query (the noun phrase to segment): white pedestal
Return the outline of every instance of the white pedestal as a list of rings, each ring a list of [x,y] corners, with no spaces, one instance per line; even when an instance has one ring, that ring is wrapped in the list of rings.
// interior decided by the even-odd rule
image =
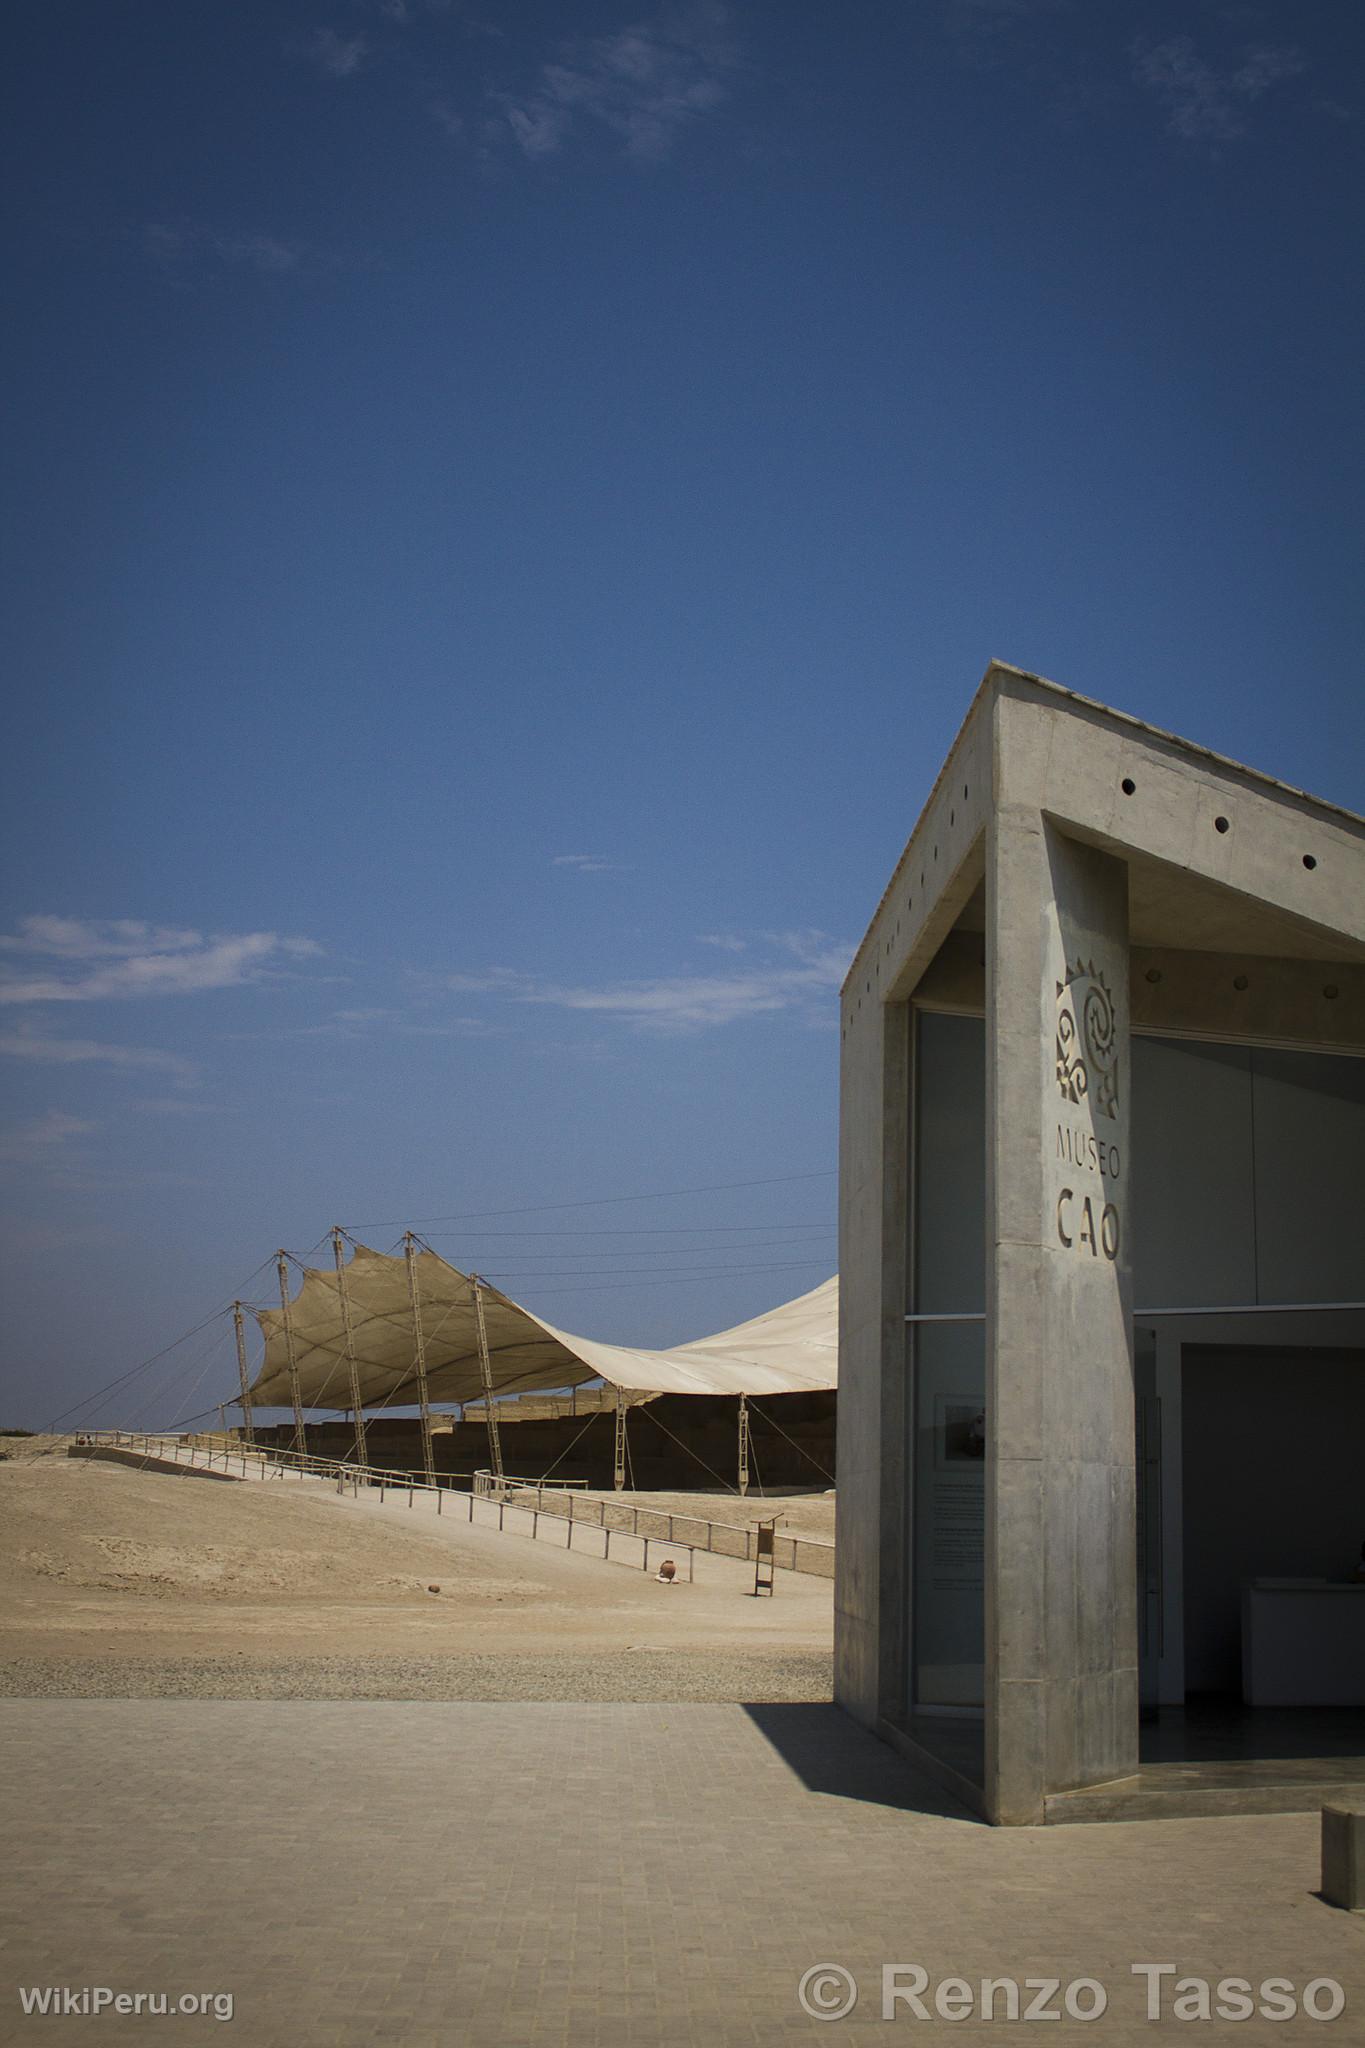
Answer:
[[[1310,1580],[1262,1579],[1245,1583],[1242,1594],[1242,1687],[1244,1703],[1254,1706],[1365,1705],[1365,1585]]]

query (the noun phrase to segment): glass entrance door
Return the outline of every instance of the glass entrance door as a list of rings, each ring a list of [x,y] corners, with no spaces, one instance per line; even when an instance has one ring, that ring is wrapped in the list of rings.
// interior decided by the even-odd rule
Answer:
[[[1162,1414],[1157,1382],[1155,1332],[1140,1327],[1135,1331],[1136,1527],[1140,1710],[1144,1716],[1155,1715],[1158,1709],[1160,1662],[1164,1646]]]

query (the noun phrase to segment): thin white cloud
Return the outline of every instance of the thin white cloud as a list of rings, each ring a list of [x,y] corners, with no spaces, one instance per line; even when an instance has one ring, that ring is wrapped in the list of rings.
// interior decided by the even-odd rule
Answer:
[[[65,1254],[75,1249],[124,1243],[130,1234],[103,1222],[76,1226],[35,1222],[26,1218],[6,1218],[0,1221],[0,1235],[13,1259],[31,1259],[57,1252]]]
[[[766,934],[772,944],[794,956],[808,972],[834,987],[841,987],[848,970],[853,951],[853,947],[836,941],[819,929],[804,928],[781,933]]]
[[[301,247],[264,234],[245,234],[233,236],[219,236],[214,239],[214,248],[225,263],[242,265],[270,274],[281,274],[297,270],[304,256]]]
[[[1216,145],[1237,139],[1247,132],[1249,109],[1277,84],[1302,73],[1307,67],[1303,53],[1293,46],[1246,46],[1237,64],[1221,69],[1201,57],[1190,35],[1178,35],[1156,45],[1139,38],[1132,46],[1133,77],[1137,83],[1153,92],[1166,108],[1168,131],[1186,142]]]
[[[396,26],[406,26],[420,14],[445,15],[452,11],[456,0],[376,0],[377,13]],[[505,31],[466,18],[461,25],[467,33],[479,33],[501,36]]]
[[[138,1115],[202,1116],[223,1114],[223,1105],[185,1097],[150,1097],[137,1100],[130,1105],[131,1110]]]
[[[532,161],[556,154],[575,130],[595,127],[611,134],[635,161],[656,163],[667,157],[683,130],[716,110],[728,95],[737,55],[726,9],[712,0],[696,0],[696,4],[675,5],[610,34],[565,43],[554,60],[543,64],[529,90],[493,95],[504,105],[506,124],[517,147]]]
[[[550,866],[572,869],[581,873],[619,872],[624,871],[621,864],[611,862],[604,855],[583,853],[558,854],[551,858]]]
[[[1036,28],[1044,18],[1069,12],[1073,0],[948,0],[943,14],[948,38],[959,59],[988,68],[1017,61],[1020,31]]]
[[[497,1028],[485,1020],[459,1015],[442,1022],[404,1024],[398,1027],[402,1035],[418,1037],[451,1038],[480,1038],[500,1035]]]
[[[521,971],[501,966],[495,966],[473,973],[457,973],[440,977],[439,985],[459,992],[506,995],[516,995],[525,986],[527,978]]]
[[[947,0],[944,17],[951,34],[963,36],[998,34],[1043,15],[1067,10],[1072,0]]]
[[[388,1032],[398,1036],[433,1037],[479,1037],[495,1035],[496,1027],[484,1020],[463,1016],[420,1022],[399,1008],[377,1006],[333,1011],[330,1017],[318,1023],[223,1033],[227,1042],[283,1041],[297,1039],[330,1039],[334,1041],[361,1041],[376,1033]],[[502,980],[491,981],[486,977],[470,977],[482,989],[506,993],[510,984]],[[429,991],[449,988],[459,977],[423,977]]]
[[[187,285],[194,274],[214,270],[253,271],[262,275],[284,277],[312,265],[334,266],[338,259],[324,255],[303,242],[260,231],[218,231],[192,222],[144,221],[135,235],[143,256],[173,282]]]
[[[532,161],[550,156],[558,152],[568,131],[569,119],[567,113],[543,102],[533,102],[528,106],[509,105],[506,118],[516,144],[527,158]]]
[[[732,954],[744,953],[747,949],[748,942],[736,934],[717,933],[699,935],[697,942]]]
[[[724,1025],[789,1007],[797,994],[809,994],[809,978],[790,974],[757,974],[746,976],[682,976],[588,987],[546,985],[529,987],[518,1000],[575,1011],[613,1016],[636,1025],[669,1030],[690,1030]]]
[[[21,918],[17,934],[0,935],[0,948],[11,951],[53,955],[74,960],[135,955],[152,949],[160,953],[191,950],[203,944],[202,934],[192,929],[157,926],[138,920],[88,920],[41,916]]]
[[[315,957],[323,950],[313,941],[269,933],[205,936],[193,931],[167,930],[131,920],[95,921],[39,917],[22,921],[19,931],[0,940],[6,952],[39,956],[45,968],[0,968],[0,1005],[158,997],[240,986],[280,972],[285,962]]]
[[[185,1084],[195,1079],[196,1070],[192,1062],[178,1055],[156,1049],[104,1043],[87,1039],[52,1037],[23,1028],[0,1034],[0,1055],[46,1064],[98,1064],[127,1069],[160,1070]]]
[[[25,1163],[38,1162],[51,1158],[55,1152],[75,1138],[87,1135],[98,1127],[93,1122],[58,1110],[50,1110],[43,1115],[15,1128],[0,1139],[0,1159]]]
[[[446,986],[469,992],[489,994],[516,1003],[608,1017],[645,1030],[684,1032],[715,1028],[774,1013],[797,1012],[814,1022],[833,999],[846,971],[851,949],[816,931],[766,935],[771,948],[780,956],[732,973],[684,974],[577,985],[554,982],[506,968],[446,977]]]
[[[62,1192],[110,1196],[139,1188],[158,1187],[203,1188],[212,1185],[205,1177],[167,1169],[126,1170],[122,1168],[53,1161],[46,1174],[49,1185]]]
[[[329,27],[319,27],[303,46],[304,53],[324,75],[337,79],[351,77],[361,69],[368,54],[368,42],[363,34],[344,36]]]

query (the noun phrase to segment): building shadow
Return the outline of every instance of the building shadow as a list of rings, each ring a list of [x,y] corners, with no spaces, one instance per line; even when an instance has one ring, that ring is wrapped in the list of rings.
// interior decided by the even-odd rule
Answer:
[[[832,1703],[745,1703],[744,1710],[777,1754],[812,1793],[863,1802],[895,1810],[930,1815],[978,1825],[986,1824],[940,1786]]]

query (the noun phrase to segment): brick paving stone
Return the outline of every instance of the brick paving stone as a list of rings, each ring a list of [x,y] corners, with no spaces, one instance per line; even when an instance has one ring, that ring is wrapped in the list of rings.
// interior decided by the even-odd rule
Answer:
[[[932,1977],[1096,1977],[1111,1996],[1103,2020],[1052,2022],[1045,2039],[1127,2042],[1188,2034],[1174,2018],[1149,2025],[1132,1961],[1175,1961],[1184,1975],[1338,1979],[1349,2001],[1340,2022],[1209,2022],[1196,2035],[1282,2042],[1365,2040],[1365,1922],[1319,1902],[1316,1815],[1005,1831],[984,1828],[832,1707],[554,1703],[8,1700],[0,1703],[5,1772],[0,1898],[0,2041],[88,2042],[90,2019],[23,2016],[18,1985],[108,1985],[118,1990],[232,1992],[236,2018],[220,2037],[213,2018],[101,2018],[97,2037],[114,2042],[236,2041],[257,2048],[350,2048],[389,2042],[457,2048],[768,2048],[793,2043],[998,2038],[1000,2022],[880,2019],[880,1965],[919,1962]],[[826,1961],[852,1970],[862,1995],[843,2022],[807,2019],[796,2000],[801,1972]]]

